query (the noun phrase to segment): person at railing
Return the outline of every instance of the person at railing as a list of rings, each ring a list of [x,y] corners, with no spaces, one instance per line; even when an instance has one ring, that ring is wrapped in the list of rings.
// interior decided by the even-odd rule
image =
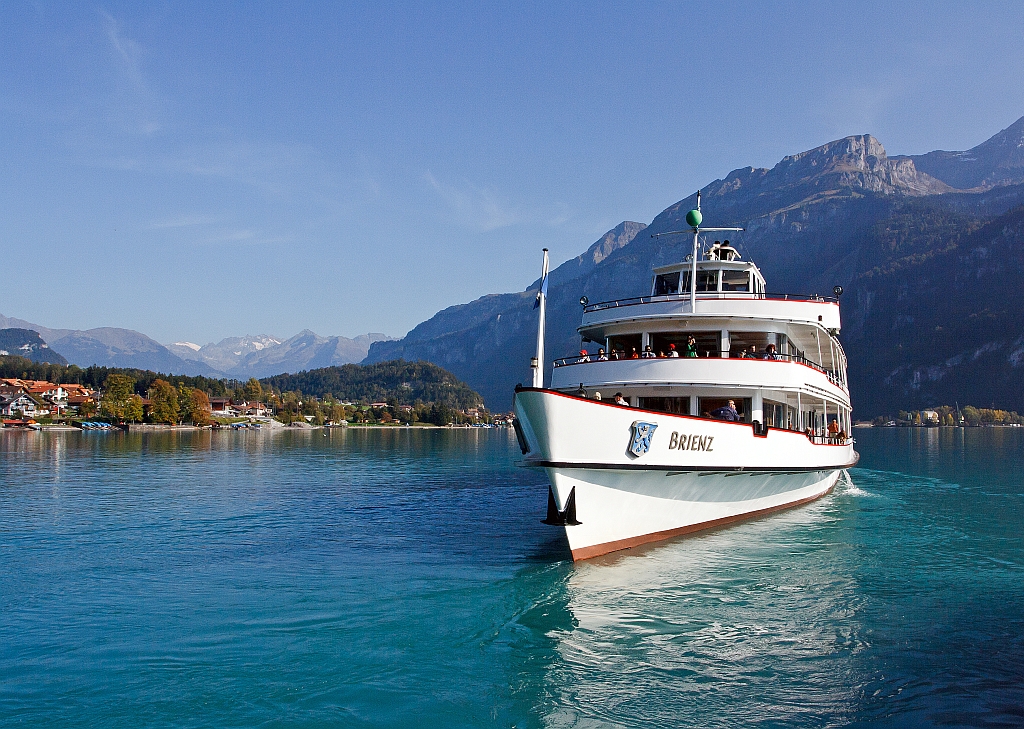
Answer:
[[[635,347],[633,347],[632,349],[631,347],[631,352],[630,359],[639,359],[640,357],[639,353]]]
[[[591,360],[587,349],[581,349],[579,355],[578,363],[587,363],[591,361]]]
[[[602,396],[600,392],[599,391],[595,391],[594,395],[594,399],[598,401],[602,401]]]
[[[828,426],[828,433],[830,442],[834,443],[838,442],[838,438],[840,430],[837,420],[832,420]]]
[[[679,354],[674,343],[670,343],[669,346],[669,351],[667,356],[670,358],[678,358]]]
[[[604,348],[599,348],[598,356],[597,357],[598,361],[608,361],[608,356],[606,353]]]
[[[693,335],[689,335],[687,339],[685,354],[684,356],[688,358],[697,358],[698,356],[696,341]]]
[[[656,355],[653,350],[649,343],[644,349],[642,354],[642,358],[656,358]]]
[[[776,360],[780,359],[777,353],[775,344],[769,344],[766,349],[764,356],[764,360]]]
[[[711,416],[716,419],[729,421],[732,422],[740,422],[740,416],[735,406],[735,402],[733,400],[729,400],[726,406],[717,408],[711,412]]]
[[[614,403],[621,406],[629,407],[629,403],[624,399],[621,392],[617,392],[614,396]]]

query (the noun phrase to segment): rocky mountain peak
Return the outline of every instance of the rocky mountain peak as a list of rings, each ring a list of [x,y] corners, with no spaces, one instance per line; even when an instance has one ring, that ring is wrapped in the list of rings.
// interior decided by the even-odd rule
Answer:
[[[910,158],[890,159],[881,143],[870,134],[846,137],[798,154],[785,157],[772,170],[769,176],[778,178],[774,182],[797,184],[811,182],[826,189],[857,188],[884,194],[926,195],[948,191],[950,186],[918,171]]]

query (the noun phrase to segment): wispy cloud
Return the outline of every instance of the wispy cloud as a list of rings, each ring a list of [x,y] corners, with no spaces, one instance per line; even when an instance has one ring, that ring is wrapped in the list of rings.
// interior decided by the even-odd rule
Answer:
[[[521,217],[500,201],[492,191],[467,184],[461,188],[440,182],[429,170],[424,173],[424,179],[433,189],[454,215],[459,224],[485,232],[513,225],[521,221]]]
[[[145,51],[140,44],[123,33],[117,20],[108,12],[100,10],[104,31],[111,53],[115,82],[113,117],[115,122],[127,130],[144,135],[152,135],[161,129],[158,112],[159,98],[150,87],[143,71],[142,60]]]

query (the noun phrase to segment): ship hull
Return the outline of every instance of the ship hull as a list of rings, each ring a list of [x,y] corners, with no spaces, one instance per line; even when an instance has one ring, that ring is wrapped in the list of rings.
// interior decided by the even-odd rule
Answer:
[[[843,470],[857,462],[852,444],[819,444],[797,432],[771,429],[757,431],[753,426],[634,409],[539,389],[523,389],[517,392],[515,407],[526,464],[545,469],[551,488],[548,523],[563,523],[574,561],[723,525],[803,504],[829,493]]]

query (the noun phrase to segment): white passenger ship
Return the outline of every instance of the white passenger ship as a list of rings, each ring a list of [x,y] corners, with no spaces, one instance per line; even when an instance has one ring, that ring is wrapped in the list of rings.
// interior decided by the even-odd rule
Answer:
[[[840,343],[839,286],[835,298],[767,294],[763,275],[751,261],[744,261],[729,241],[708,243],[706,235],[740,228],[702,228],[699,206],[686,216],[693,236],[693,254],[685,261],[655,269],[650,296],[590,304],[585,298],[580,333],[584,346],[581,355],[555,360],[549,388],[543,386],[543,348],[547,255],[539,294],[540,321],[533,387],[517,387],[515,399],[516,431],[526,464],[545,469],[550,482],[546,523],[563,526],[575,561],[768,513],[816,499],[831,491],[842,471],[858,461],[851,437],[851,408],[844,353]],[[624,404],[613,402],[619,392]]]

